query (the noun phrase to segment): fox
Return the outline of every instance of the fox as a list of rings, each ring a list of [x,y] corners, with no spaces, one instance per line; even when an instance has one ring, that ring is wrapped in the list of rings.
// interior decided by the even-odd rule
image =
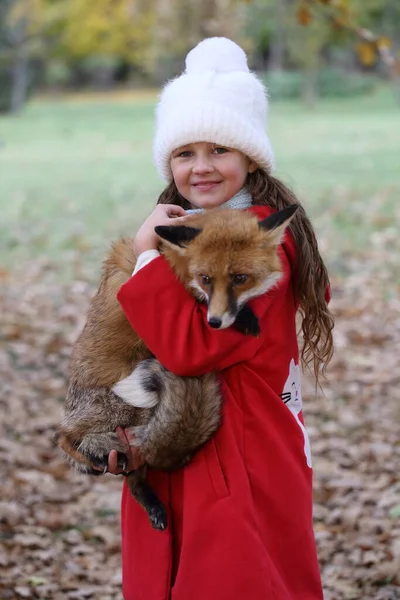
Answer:
[[[62,418],[56,436],[57,445],[69,463],[82,473],[98,475],[107,470],[109,452],[114,448],[118,453],[118,464],[133,496],[145,509],[154,529],[164,530],[168,525],[166,510],[146,480],[147,469],[173,470],[187,465],[198,450],[208,442],[222,423],[222,399],[218,375],[210,373],[197,377],[180,377],[167,370],[149,350],[130,325],[117,300],[117,291],[132,275],[136,262],[132,238],[123,238],[114,242],[103,264],[99,287],[90,304],[85,325],[73,348],[69,365],[69,381]],[[265,293],[277,284],[283,273],[278,251],[280,240],[299,206],[294,204],[259,221],[252,213],[231,209],[213,209],[185,217],[185,223],[154,227],[160,240],[159,250],[188,292],[199,302],[207,305],[207,324],[212,328],[220,330],[233,326],[246,335],[258,336],[260,332],[258,319],[248,305],[249,300]],[[143,467],[126,473],[127,457],[115,431],[118,426],[130,429],[144,462]]]

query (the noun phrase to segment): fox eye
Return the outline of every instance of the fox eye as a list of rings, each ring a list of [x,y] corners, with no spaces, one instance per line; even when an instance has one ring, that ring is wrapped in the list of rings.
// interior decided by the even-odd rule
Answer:
[[[211,283],[211,278],[207,275],[201,275],[201,279],[203,284],[208,285]]]
[[[244,284],[247,280],[248,279],[248,275],[244,274],[235,274],[231,276],[233,284],[236,285],[240,285]]]

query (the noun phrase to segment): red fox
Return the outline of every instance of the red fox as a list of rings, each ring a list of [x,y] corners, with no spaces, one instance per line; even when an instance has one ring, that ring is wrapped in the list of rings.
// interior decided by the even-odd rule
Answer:
[[[58,435],[58,444],[72,464],[81,472],[99,474],[92,464],[106,470],[110,449],[117,449],[120,468],[125,469],[126,458],[115,431],[116,427],[131,428],[146,466],[127,474],[127,483],[133,495],[147,511],[153,527],[163,530],[167,525],[165,509],[145,480],[147,466],[165,470],[178,468],[186,464],[200,447],[210,439],[221,423],[221,398],[217,374],[207,374],[200,377],[179,377],[166,370],[151,353],[130,326],[116,298],[119,287],[131,277],[135,264],[132,241],[123,239],[114,243],[109,257],[105,260],[99,288],[91,303],[85,326],[74,347],[69,368],[69,384],[63,417]],[[253,214],[237,210],[216,209],[188,217],[184,225],[159,226],[154,229],[161,239],[160,250],[188,292],[199,301],[208,304],[207,318],[209,326],[218,329],[234,326],[246,334],[259,335],[258,320],[246,303],[251,299],[264,293],[275,285],[281,277],[281,266],[277,251],[283,233],[298,207],[293,205],[259,222]]]

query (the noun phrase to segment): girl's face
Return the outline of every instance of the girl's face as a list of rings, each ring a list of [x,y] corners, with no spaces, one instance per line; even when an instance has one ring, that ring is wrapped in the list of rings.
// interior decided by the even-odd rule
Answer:
[[[257,169],[257,165],[251,161],[241,152],[233,149],[206,142],[197,142],[177,148],[171,155],[171,169],[176,186],[180,194],[196,208],[214,208],[219,206],[230,199],[243,187],[248,173],[253,172]]]

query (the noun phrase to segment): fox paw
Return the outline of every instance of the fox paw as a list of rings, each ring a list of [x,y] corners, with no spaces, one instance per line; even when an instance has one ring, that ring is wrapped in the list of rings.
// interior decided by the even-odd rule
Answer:
[[[148,509],[148,513],[150,521],[154,529],[161,530],[161,531],[166,529],[168,524],[167,519],[167,514],[165,509],[161,503],[156,505]]]
[[[96,456],[88,457],[89,460],[93,467],[98,467],[101,471],[96,470],[98,469],[92,468],[90,474],[99,475],[107,473],[108,469],[108,454],[101,457]],[[126,471],[128,462],[127,456],[121,452],[117,452],[117,464],[118,468],[122,471]]]
[[[107,471],[109,452],[113,449],[117,450],[118,455],[117,462],[118,466],[121,470],[125,470],[128,462],[127,457],[122,449],[117,435],[112,432],[107,433],[87,434],[80,442],[68,447],[66,443],[60,445],[66,456],[71,466],[75,468],[80,472],[93,475],[100,475]]]

